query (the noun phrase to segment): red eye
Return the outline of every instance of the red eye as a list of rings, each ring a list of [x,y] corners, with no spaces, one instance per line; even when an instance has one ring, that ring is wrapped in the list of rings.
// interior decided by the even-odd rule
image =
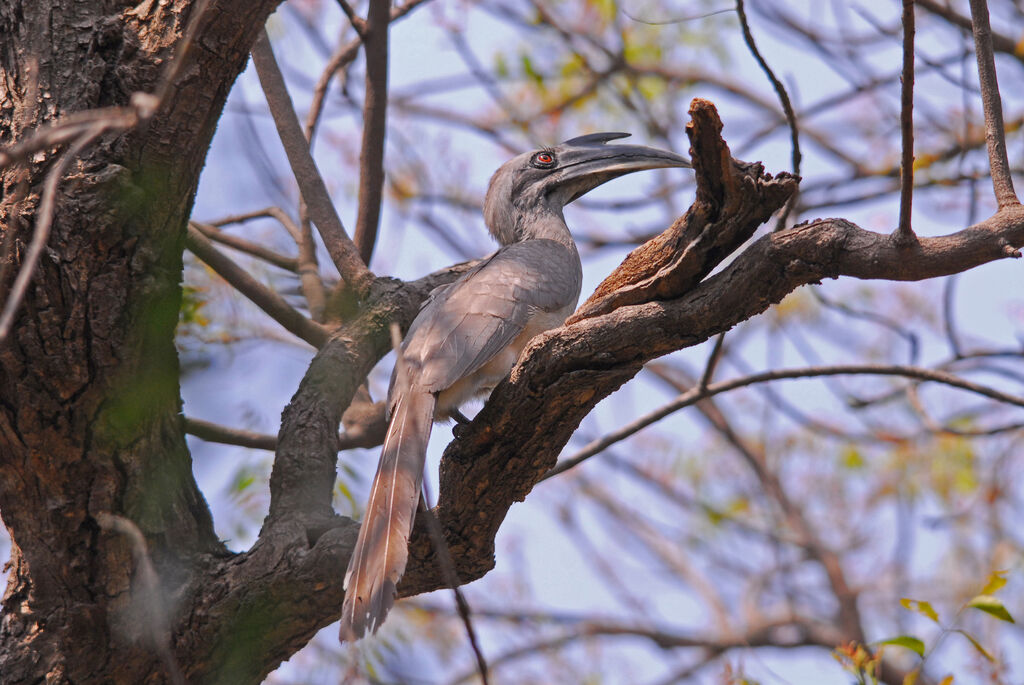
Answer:
[[[531,164],[535,167],[540,168],[552,168],[555,164],[555,158],[553,154],[549,152],[537,152],[531,160]]]

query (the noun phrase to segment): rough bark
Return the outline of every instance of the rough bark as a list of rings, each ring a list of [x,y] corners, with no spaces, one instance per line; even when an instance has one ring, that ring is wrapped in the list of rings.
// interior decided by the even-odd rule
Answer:
[[[107,511],[126,517],[142,530],[165,590],[171,593],[188,582],[202,556],[222,554],[205,502],[195,484],[181,426],[177,355],[172,341],[179,310],[183,236],[203,160],[230,86],[245,64],[250,43],[276,2],[239,3],[211,1],[192,44],[179,49],[195,4],[185,0],[161,3],[7,1],[0,4],[0,127],[5,145],[69,114],[106,106],[127,105],[133,92],[153,93],[175,50],[181,67],[158,113],[143,130],[103,136],[76,161],[61,184],[50,239],[8,339],[0,347],[0,508],[14,544],[0,630],[0,669],[4,682],[144,682],[164,679],[166,671],[139,619],[151,608],[139,605],[138,578],[128,537],[101,530],[96,518]],[[27,164],[3,169],[2,229],[14,232],[15,248],[8,274],[14,275],[36,222],[40,188],[59,151],[50,149]],[[10,278],[0,288],[7,295]]]

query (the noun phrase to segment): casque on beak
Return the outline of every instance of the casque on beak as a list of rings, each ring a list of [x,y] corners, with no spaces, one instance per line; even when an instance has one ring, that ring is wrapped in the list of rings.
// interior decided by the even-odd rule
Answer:
[[[558,165],[550,179],[555,191],[564,197],[564,204],[568,204],[587,192],[612,179],[637,171],[659,168],[692,166],[688,159],[673,152],[637,145],[606,145],[608,141],[626,137],[628,133],[596,133],[569,140],[556,147]]]

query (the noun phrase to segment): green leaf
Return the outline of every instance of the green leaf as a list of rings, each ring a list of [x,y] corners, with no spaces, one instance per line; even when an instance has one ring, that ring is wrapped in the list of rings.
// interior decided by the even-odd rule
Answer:
[[[915,652],[922,657],[924,656],[925,646],[921,640],[915,637],[906,635],[902,635],[878,641],[873,644],[880,645],[893,645],[900,646]]]
[[[927,617],[937,624],[941,623],[937,613],[929,602],[916,600],[908,598],[902,598],[899,603],[906,609],[913,611]]]
[[[965,606],[975,608],[985,612],[1001,620],[1011,623],[1016,623],[1001,601],[992,595],[983,594],[973,597]]]
[[[844,448],[840,455],[840,463],[845,469],[852,470],[858,470],[864,468],[865,462],[863,455],[855,446],[851,445]]]
[[[983,657],[989,661],[994,663],[995,659],[973,636],[962,630],[956,630],[955,632],[959,633],[965,637]]]
[[[527,78],[537,85],[540,85],[544,79],[543,75],[535,68],[532,61],[528,55],[525,53],[521,55],[521,65],[523,72]]]
[[[495,75],[500,79],[506,79],[509,75],[509,66],[503,54],[497,53],[494,59],[494,65]]]
[[[980,595],[991,595],[1006,585],[1007,582],[1006,575],[1009,571],[1003,570],[991,573],[984,588],[981,591]]]

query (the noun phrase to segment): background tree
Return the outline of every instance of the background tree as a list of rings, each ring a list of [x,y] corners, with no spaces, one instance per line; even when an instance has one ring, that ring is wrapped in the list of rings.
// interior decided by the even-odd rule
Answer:
[[[682,682],[692,677],[842,679],[830,653],[860,680],[1012,679],[1020,675],[1019,630],[1008,621],[1021,599],[1020,472],[1022,357],[1019,263],[1024,217],[1011,181],[1019,166],[1021,102],[1009,87],[1003,115],[995,76],[1014,84],[1021,74],[1018,4],[914,2],[901,8],[834,3],[731,5],[585,2],[286,3],[260,39],[275,2],[74,3],[0,2],[1,84],[0,511],[13,541],[0,632],[0,670],[6,682],[259,682],[341,611],[341,581],[358,523],[344,516],[358,509],[382,432],[382,398],[392,322],[407,326],[425,295],[488,250],[479,213],[486,175],[511,153],[594,129],[631,130],[652,144],[692,152],[695,177],[668,173],[583,201],[572,217],[592,287],[611,273],[567,326],[538,340],[468,428],[445,448],[434,515],[447,545],[439,556],[421,515],[402,592],[406,597],[484,577],[465,591],[472,617],[460,620],[445,597],[404,602],[379,639],[353,648],[317,640],[302,670],[273,676],[279,680],[473,681],[488,667],[493,682]],[[251,50],[265,97],[246,76],[224,103]],[[281,391],[282,419],[261,420]],[[306,125],[296,118],[272,44]],[[322,181],[308,153],[312,142],[329,183]]]

